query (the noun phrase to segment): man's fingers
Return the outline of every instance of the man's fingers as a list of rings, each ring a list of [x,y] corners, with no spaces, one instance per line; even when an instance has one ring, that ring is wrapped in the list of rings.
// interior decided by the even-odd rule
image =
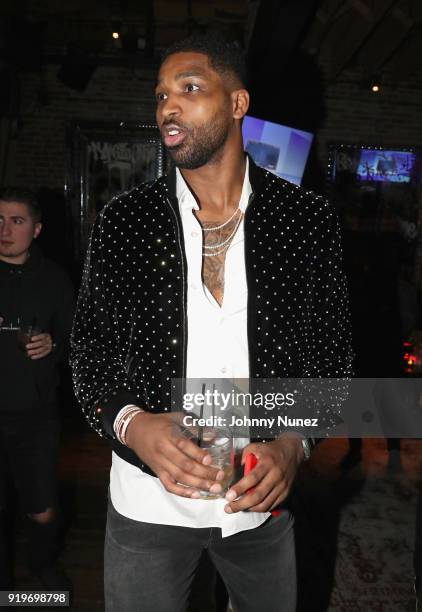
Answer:
[[[224,476],[223,470],[210,465],[212,459],[205,450],[198,447],[190,440],[177,436],[172,440],[174,447],[170,451],[175,462],[185,471],[189,471],[199,477],[215,480],[221,480]],[[209,458],[206,462],[206,458]]]
[[[165,471],[159,474],[159,478],[166,490],[176,495],[188,498],[195,498],[199,497],[199,493],[193,488],[187,487],[177,483],[171,476],[170,474]]]
[[[28,343],[25,345],[27,350],[31,350],[43,348],[46,348],[48,345],[49,344],[44,341],[39,341],[35,342],[32,342]]]
[[[227,493],[226,498],[230,502],[224,509],[230,513],[247,510],[253,507],[256,507],[263,503],[266,498],[276,489],[278,496],[285,487],[284,481],[280,482],[278,474],[271,470],[252,491],[244,494],[235,501],[230,501],[230,497]]]
[[[264,512],[273,510],[275,508],[283,501],[287,494],[287,488],[281,490],[281,485],[277,486],[258,504],[249,508],[248,507],[248,512]]]
[[[41,349],[39,350],[27,352],[28,357],[32,359],[39,359],[49,354],[49,351],[43,350],[45,349]]]
[[[221,470],[200,465],[196,461],[185,455],[175,447],[170,447],[162,456],[162,464],[165,469],[177,482],[198,488],[204,490],[209,490],[212,485],[217,485],[216,477]],[[221,492],[221,486],[219,491],[213,489],[213,492]]]
[[[162,464],[165,471],[170,477],[172,481],[176,484],[191,488],[194,491],[200,490],[201,491],[210,491],[213,493],[221,493],[222,489],[220,484],[216,483],[215,480],[209,480],[202,478],[198,478],[189,473],[185,472],[166,459],[163,459]]]
[[[177,448],[190,457],[199,463],[206,465],[210,465],[211,460],[212,461],[211,457],[207,454],[206,450],[202,449],[198,446],[191,440],[182,436],[178,436],[175,440],[175,444]]]
[[[43,342],[41,343],[30,343],[25,346],[26,350],[28,354],[38,354],[42,352],[42,353],[47,354],[51,351],[52,347],[52,344]]]
[[[26,348],[27,352],[33,354],[43,352],[48,350],[48,348],[47,347],[43,345],[39,346],[31,346],[27,345]]]
[[[261,464],[257,464],[257,466],[246,475],[233,485],[229,490],[226,497],[230,502],[248,492],[250,489],[254,489],[262,480],[268,472],[268,469]]]
[[[163,467],[175,483],[189,487],[195,490],[210,491],[215,494],[221,493],[222,487],[214,480],[199,478],[189,473],[185,472],[176,466],[171,461],[163,460]]]
[[[32,359],[39,359],[46,356],[51,352],[52,348],[52,343],[51,336],[46,333],[44,334],[38,334],[31,337],[31,341],[25,345],[26,351],[28,356]]]
[[[262,485],[256,488],[248,493],[246,493],[239,497],[234,501],[230,501],[228,505],[224,508],[228,511],[235,512],[247,510],[251,507],[257,505],[262,502],[272,489],[275,483],[271,482],[272,483],[268,486],[263,487]],[[227,495],[225,499],[229,499]]]
[[[48,334],[39,334],[31,336],[30,341],[26,346],[48,346],[52,343],[51,336]]]

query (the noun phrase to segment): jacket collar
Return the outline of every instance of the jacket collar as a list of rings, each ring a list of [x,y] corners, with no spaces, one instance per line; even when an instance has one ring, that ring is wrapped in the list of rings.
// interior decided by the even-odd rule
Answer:
[[[182,173],[176,167],[176,195],[179,205],[181,211],[186,210],[190,212],[193,210],[199,210],[199,207],[195,199],[183,177]],[[242,213],[244,213],[248,204],[251,192],[251,187],[249,177],[249,156],[246,156],[246,172],[243,181],[239,204],[239,207]]]
[[[259,193],[263,188],[266,173],[263,169],[256,165],[249,154],[246,154],[249,161],[249,178],[253,193]],[[169,194],[171,200],[177,200],[176,179],[176,167],[172,164],[170,172],[164,178]]]

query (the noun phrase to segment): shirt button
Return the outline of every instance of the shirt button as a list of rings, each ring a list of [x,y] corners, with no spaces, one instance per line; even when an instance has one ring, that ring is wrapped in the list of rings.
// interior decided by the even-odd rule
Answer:
[[[191,237],[195,238],[199,236],[197,235],[199,235],[197,231],[192,231],[191,233]]]
[[[191,283],[191,289],[196,290],[197,290],[197,285],[195,283]]]
[[[222,367],[220,370],[221,373],[223,374],[227,373],[227,367]]]

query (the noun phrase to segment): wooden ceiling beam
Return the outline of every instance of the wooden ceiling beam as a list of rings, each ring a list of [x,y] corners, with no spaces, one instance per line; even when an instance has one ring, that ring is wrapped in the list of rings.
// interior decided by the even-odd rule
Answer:
[[[337,78],[356,56],[371,37],[382,21],[388,13],[396,4],[398,0],[376,0],[373,4],[373,8],[370,7],[367,0],[349,0],[348,4],[351,10],[340,19],[328,37],[322,51],[329,63],[329,75],[332,80]]]
[[[408,3],[403,2],[393,7],[385,17],[362,48],[359,57],[359,63],[365,66],[368,72],[377,73],[381,72],[385,64],[389,62],[405,43],[412,31],[422,21],[422,9],[419,13],[416,9],[410,13]],[[422,44],[418,55],[422,57]]]
[[[312,54],[317,54],[322,44],[330,29],[337,19],[349,9],[344,0],[326,0],[316,11],[314,21],[309,30],[302,46],[306,50]]]
[[[383,68],[388,72],[392,82],[397,83],[411,79],[413,74],[422,67],[422,25],[417,25],[411,32],[404,43],[389,60],[385,63]]]
[[[358,62],[366,68],[367,72],[376,73],[380,71],[384,63],[401,47],[415,23],[399,7],[395,6],[383,19],[362,47],[359,54]]]

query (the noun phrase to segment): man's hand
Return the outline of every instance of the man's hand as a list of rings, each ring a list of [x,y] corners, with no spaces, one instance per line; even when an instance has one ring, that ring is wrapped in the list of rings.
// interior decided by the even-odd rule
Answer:
[[[44,357],[51,353],[53,347],[52,336],[48,333],[38,333],[40,334],[33,335],[30,342],[26,344],[26,351],[28,356],[32,359],[39,359]]]
[[[182,435],[173,414],[154,414],[143,412],[132,419],[128,426],[126,437],[127,445],[136,453],[138,457],[154,471],[167,491],[183,497],[194,498],[200,498],[197,489],[219,494],[223,488],[217,482],[225,476],[223,471],[210,466],[212,457],[190,440]]]
[[[242,464],[247,453],[253,453],[258,461],[257,465],[245,476],[229,489],[225,498],[230,502],[225,507],[226,513],[231,513],[246,510],[253,512],[263,512],[273,510],[287,497],[298,468],[304,457],[302,445],[299,437],[294,435],[287,435],[268,443],[256,443],[250,444],[243,449]],[[254,490],[248,493],[249,488]]]

